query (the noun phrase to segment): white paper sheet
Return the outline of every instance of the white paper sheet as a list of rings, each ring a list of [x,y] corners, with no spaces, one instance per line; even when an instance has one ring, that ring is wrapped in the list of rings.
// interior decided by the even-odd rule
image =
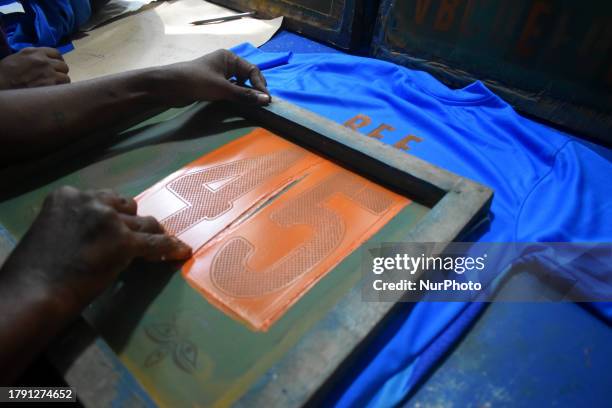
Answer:
[[[18,2],[14,2],[3,5],[0,6],[0,14],[25,13],[23,12],[25,12],[22,5]]]
[[[234,11],[200,0],[181,0],[162,3],[95,29],[85,34],[85,37],[74,41],[75,50],[63,55],[70,68],[69,74],[73,82],[134,69],[157,66],[193,59],[221,48],[229,48],[244,42],[249,42],[258,47],[268,41],[279,28],[282,22],[282,17],[270,20],[261,20],[248,18],[210,25],[195,26],[188,24],[192,21],[234,14]]]

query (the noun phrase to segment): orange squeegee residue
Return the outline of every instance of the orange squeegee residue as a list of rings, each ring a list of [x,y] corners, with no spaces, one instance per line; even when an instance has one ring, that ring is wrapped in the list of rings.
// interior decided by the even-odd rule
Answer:
[[[183,268],[183,275],[188,282],[216,307],[255,330],[265,331],[330,270],[376,232],[408,204],[409,200],[307,151],[263,129],[257,130],[205,156],[164,180],[138,197],[140,211],[157,217],[168,230],[198,249]],[[171,199],[170,205],[164,202],[168,194],[180,197],[180,205]]]

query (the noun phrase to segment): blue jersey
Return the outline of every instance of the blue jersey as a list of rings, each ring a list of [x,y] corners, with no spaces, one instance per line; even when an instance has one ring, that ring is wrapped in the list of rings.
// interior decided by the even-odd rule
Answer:
[[[32,0],[22,3],[25,13],[9,16],[4,23],[8,25],[5,28],[9,45],[15,51],[28,47],[50,47],[59,48],[62,52],[71,50],[70,36],[76,32],[80,26],[89,20],[91,13],[90,0]],[[0,3],[12,3],[5,1],[0,0]]]
[[[356,130],[366,137],[373,137],[453,172],[490,186],[496,191],[491,206],[491,223],[472,240],[488,242],[588,242],[612,242],[612,151],[524,118],[479,81],[457,91],[450,89],[425,72],[416,71],[378,60],[338,54],[265,53],[249,45],[242,45],[233,50],[263,68],[271,93]],[[477,303],[419,303],[405,313],[405,320],[372,354],[363,371],[350,380],[336,397],[337,405],[386,405],[399,402],[421,377],[477,315],[483,306]],[[604,304],[591,306],[602,315],[612,318],[612,310]]]

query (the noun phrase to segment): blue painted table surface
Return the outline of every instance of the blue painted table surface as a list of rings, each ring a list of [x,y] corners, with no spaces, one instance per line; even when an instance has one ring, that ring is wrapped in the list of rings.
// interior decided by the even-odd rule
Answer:
[[[607,407],[612,406],[612,385],[610,369],[612,365],[612,331],[608,325],[595,317],[579,305],[571,303],[548,303],[532,304],[510,303],[495,303],[490,305],[468,333],[432,374],[406,402],[406,407],[447,407],[451,406],[470,407]]]
[[[577,406],[599,407],[612,405],[612,331],[607,324],[595,317],[580,306],[572,303],[550,303],[532,304],[510,303],[494,303],[488,307],[471,329],[422,384],[405,402],[408,407],[485,407],[510,406],[514,407]],[[259,49],[269,52],[281,52],[292,51],[298,53],[341,52],[287,31],[281,31]]]

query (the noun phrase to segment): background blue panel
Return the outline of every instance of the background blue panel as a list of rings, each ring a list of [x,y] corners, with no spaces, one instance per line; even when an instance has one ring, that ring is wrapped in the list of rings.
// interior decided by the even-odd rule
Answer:
[[[414,0],[405,1],[381,0],[377,21],[371,43],[371,55],[419,70],[427,71],[450,87],[459,88],[479,79],[517,110],[568,130],[576,136],[580,136],[612,145],[612,92],[611,57],[612,37],[609,30],[612,14],[612,3],[608,0],[590,0],[586,4],[573,0],[490,0],[486,1]]]

